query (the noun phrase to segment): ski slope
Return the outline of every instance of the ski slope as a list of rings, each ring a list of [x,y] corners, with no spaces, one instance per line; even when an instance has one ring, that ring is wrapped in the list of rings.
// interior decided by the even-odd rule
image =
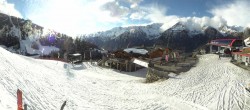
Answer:
[[[180,75],[171,77],[170,79],[148,84],[144,83],[146,70],[144,69],[132,73],[122,72],[110,69],[102,68],[88,63],[84,63],[83,66],[79,66],[72,68],[67,73],[67,64],[62,62],[54,61],[40,60],[14,54],[7,51],[0,47],[0,110],[13,110],[17,108],[16,99],[16,92],[17,88],[22,89],[24,102],[28,104],[28,109],[37,110],[58,110],[66,99],[68,101],[64,110],[95,110],[114,109],[121,110],[146,109],[191,110],[205,110],[209,109],[218,110],[224,109],[241,110],[250,110],[250,93],[244,89],[250,82],[250,75],[249,71],[244,70],[230,63],[229,59],[218,60],[218,56],[211,54],[200,56],[200,60],[196,67],[185,73],[181,73]]]

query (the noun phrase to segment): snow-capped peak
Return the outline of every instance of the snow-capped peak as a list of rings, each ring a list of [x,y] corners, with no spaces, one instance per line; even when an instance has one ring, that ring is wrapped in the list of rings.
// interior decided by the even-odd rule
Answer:
[[[188,30],[189,30],[187,27],[187,26],[180,22],[177,23],[169,29],[171,29],[171,30],[175,31]]]
[[[224,34],[228,33],[243,32],[244,28],[243,30],[243,27],[239,26],[230,26],[224,25],[220,27],[216,28],[217,27],[212,27],[208,25],[205,25],[201,26],[200,24],[188,22],[179,22],[177,23],[167,30],[176,31],[181,31],[185,30],[189,32],[189,34],[193,34],[191,35],[196,34],[203,33],[206,29],[211,28],[213,28],[217,30],[221,33]]]
[[[143,26],[137,26],[121,27],[116,27],[112,29],[107,31],[99,32],[87,35],[89,37],[110,37],[114,38],[117,37],[125,32],[129,32],[132,33],[140,31],[146,33],[147,37],[158,36],[160,35],[161,31],[161,29],[160,29],[163,24],[159,23],[154,23],[149,25]]]
[[[223,27],[219,27],[218,30],[222,33],[232,33],[239,32],[243,32],[244,28],[243,30],[243,27],[239,26],[221,26]]]

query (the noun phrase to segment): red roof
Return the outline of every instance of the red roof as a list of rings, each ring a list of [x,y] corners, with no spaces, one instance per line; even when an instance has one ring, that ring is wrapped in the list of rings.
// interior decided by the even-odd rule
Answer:
[[[238,54],[236,55],[246,56],[250,57],[250,54],[246,53],[238,52],[232,52],[232,54]]]
[[[210,45],[221,46],[225,46],[232,47],[232,44],[238,39],[215,39],[217,40],[212,40],[210,43]]]

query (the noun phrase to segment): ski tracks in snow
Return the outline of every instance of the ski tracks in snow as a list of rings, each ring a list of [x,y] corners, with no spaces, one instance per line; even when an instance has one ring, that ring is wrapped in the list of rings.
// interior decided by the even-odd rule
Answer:
[[[199,104],[210,109],[225,110],[239,110],[250,109],[248,104],[246,104],[246,101],[249,100],[249,96],[246,96],[246,92],[245,88],[242,84],[249,76],[248,72],[237,67],[229,62],[229,59],[227,59],[217,60],[215,54],[210,56],[215,58],[211,59],[207,59],[208,55],[205,58],[204,56],[200,58],[200,62],[198,68],[194,68],[192,69],[188,72],[183,74],[183,76],[180,75],[180,78],[185,77],[183,78],[188,78],[191,80],[187,80],[179,81],[182,85],[183,91],[178,94],[173,96],[178,97],[184,99],[184,100]],[[209,61],[209,60],[213,60],[214,62]],[[189,82],[184,82],[187,81]]]
[[[249,72],[238,67],[230,63],[228,59],[218,60],[218,55],[207,55],[201,56],[198,64],[189,71],[185,73],[181,73],[177,78],[170,78],[170,79],[149,84],[142,83],[143,78],[136,77],[125,74],[109,69],[97,67],[88,63],[84,63],[85,69],[79,70],[70,69],[70,71],[73,75],[73,77],[69,79],[63,66],[64,63],[57,63],[53,61],[49,61],[35,60],[7,53],[1,54],[2,50],[0,47],[0,69],[1,73],[0,80],[0,87],[5,89],[6,92],[0,92],[9,95],[8,97],[12,97],[5,108],[12,109],[11,106],[16,107],[16,89],[20,87],[24,90],[24,98],[31,109],[59,109],[64,100],[68,100],[65,109],[75,110],[82,109],[154,109],[158,110],[167,109],[173,110],[178,109],[204,110],[208,109],[215,110],[250,110],[250,93],[245,90],[246,80],[249,80],[250,76]],[[0,99],[0,105],[6,103],[2,103],[3,99]],[[11,61],[17,59],[17,61]]]

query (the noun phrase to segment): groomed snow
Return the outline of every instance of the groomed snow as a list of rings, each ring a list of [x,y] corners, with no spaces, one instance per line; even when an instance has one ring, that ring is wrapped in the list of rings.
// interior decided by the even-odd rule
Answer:
[[[45,46],[41,45],[41,44],[40,42],[35,40],[36,39],[32,39],[26,38],[28,40],[23,40],[22,39],[21,44],[22,42],[21,47],[26,48],[21,50],[25,50],[28,52],[26,53],[32,54],[47,55],[48,55],[52,52],[58,52],[59,50],[60,49],[54,46]],[[32,42],[35,42],[38,46],[39,50],[33,49],[31,45],[32,45]]]
[[[0,110],[12,110],[17,108],[16,103],[16,91],[19,87],[23,92],[25,102],[29,105],[28,108],[34,110],[58,110],[64,101],[67,100],[65,110],[92,110],[115,109],[119,110],[126,109],[166,109],[170,110],[174,109],[185,110],[191,110],[200,109],[204,110],[209,109],[215,110],[228,109],[236,110],[245,109],[245,110],[250,109],[250,94],[244,88],[250,81],[250,75],[249,71],[244,70],[230,63],[228,59],[219,60],[217,55],[210,54],[201,56],[198,65],[189,71],[180,75],[171,77],[170,79],[149,84],[143,83],[146,70],[143,69],[133,73],[127,73],[99,67],[88,63],[84,63],[83,66],[78,66],[71,69],[68,74],[66,70],[67,64],[62,62],[54,61],[39,60],[13,54],[0,47]]]

